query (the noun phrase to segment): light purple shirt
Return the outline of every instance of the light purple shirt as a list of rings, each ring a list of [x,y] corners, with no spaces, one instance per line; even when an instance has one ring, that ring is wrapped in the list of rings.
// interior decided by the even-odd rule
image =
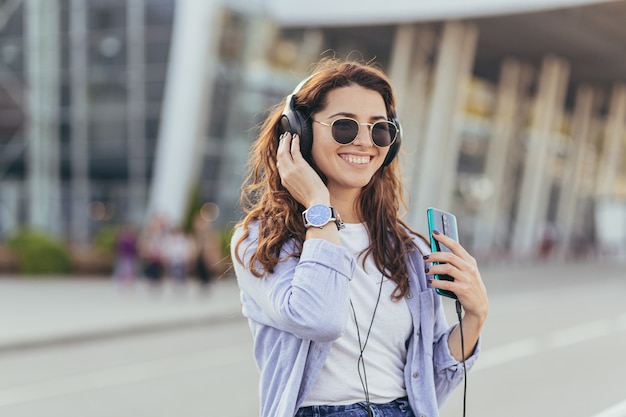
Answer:
[[[243,232],[237,229],[232,240],[234,267],[241,293],[243,315],[248,318],[254,339],[254,356],[260,372],[260,417],[293,417],[319,374],[333,341],[341,336],[349,319],[350,307],[350,283],[355,264],[342,247],[321,239],[310,239],[304,242],[301,257],[286,257],[296,251],[296,242],[286,242],[281,251],[282,260],[276,265],[273,273],[257,279],[245,266],[257,245],[257,227],[253,223],[250,228],[250,235],[238,248],[245,265],[237,263],[234,251],[235,244]],[[413,332],[408,342],[407,359],[404,372],[408,398],[416,416],[438,417],[438,408],[463,378],[463,365],[452,356],[448,347],[448,335],[454,327],[447,324],[440,298],[427,284],[422,255],[431,251],[417,236],[414,243],[419,247],[408,256],[410,289],[405,297],[413,322]],[[480,341],[472,356],[465,361],[469,371],[480,351]]]

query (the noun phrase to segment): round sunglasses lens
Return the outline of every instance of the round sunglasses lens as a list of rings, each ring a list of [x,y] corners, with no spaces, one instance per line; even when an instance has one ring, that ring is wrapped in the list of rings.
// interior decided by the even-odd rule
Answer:
[[[389,122],[385,121],[375,122],[371,129],[372,139],[375,144],[380,147],[385,147],[390,146],[396,137],[397,129],[395,125]]]
[[[341,144],[348,144],[352,142],[357,136],[359,127],[356,121],[349,119],[338,119],[333,122],[332,127],[332,134],[335,141]]]

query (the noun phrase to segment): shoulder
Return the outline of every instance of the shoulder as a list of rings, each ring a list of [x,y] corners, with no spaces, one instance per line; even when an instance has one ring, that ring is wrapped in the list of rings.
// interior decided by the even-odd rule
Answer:
[[[421,255],[426,255],[431,253],[431,250],[430,245],[426,238],[419,234],[416,234],[413,239],[414,244],[416,245]]]
[[[231,251],[241,256],[245,253],[250,251],[254,252],[258,244],[258,230],[259,228],[258,221],[251,222],[247,227],[240,223],[235,227],[231,239]]]
[[[415,291],[425,291],[429,288],[424,270],[426,264],[423,257],[430,254],[432,252],[428,240],[421,234],[411,230],[407,230],[412,239],[413,248],[408,252],[405,259],[406,259],[409,266],[409,279],[413,281],[416,286]]]
[[[417,253],[422,256],[430,254],[431,252],[430,244],[427,238],[421,234],[405,226],[405,230],[412,239],[412,243],[415,248]]]
[[[237,254],[243,259],[253,254],[259,246],[260,234],[260,224],[258,220],[254,220],[246,226],[239,224],[235,227],[231,239],[231,250],[233,255]],[[292,254],[297,254],[300,252],[297,248],[297,243],[295,239],[291,238],[281,244],[281,256]]]
[[[250,223],[245,228],[243,223],[239,223],[234,227],[233,232],[231,239],[232,243],[238,242],[244,234],[244,233],[248,233],[247,239],[258,236],[258,229],[259,227],[258,220],[256,220]]]

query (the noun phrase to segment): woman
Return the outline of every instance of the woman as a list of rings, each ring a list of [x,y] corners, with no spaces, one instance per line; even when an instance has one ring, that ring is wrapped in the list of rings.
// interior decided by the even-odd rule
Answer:
[[[434,237],[454,252],[429,254],[428,245],[401,220],[398,212],[403,193],[396,156],[400,142],[392,89],[385,75],[372,65],[334,60],[322,61],[314,73],[286,99],[285,107],[276,108],[267,118],[252,149],[249,174],[242,197],[245,216],[234,234],[231,247],[245,316],[249,319],[254,338],[254,354],[260,373],[261,416],[437,416],[438,406],[463,379],[463,357],[469,369],[478,355],[478,337],[489,310],[486,293],[475,261],[460,245],[439,233]],[[448,327],[435,287],[455,292],[465,311],[463,326],[465,351],[463,355],[459,326]],[[456,281],[432,280],[432,274],[449,273]]]

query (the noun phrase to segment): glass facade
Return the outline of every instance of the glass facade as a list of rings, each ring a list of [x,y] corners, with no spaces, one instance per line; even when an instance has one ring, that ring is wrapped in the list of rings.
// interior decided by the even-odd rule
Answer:
[[[128,1],[124,0],[66,0],[55,2],[59,13],[44,15],[45,19],[59,22],[59,33],[45,33],[45,29],[36,36],[57,36],[60,44],[58,90],[58,118],[55,129],[58,136],[59,159],[56,168],[60,177],[61,213],[61,227],[53,231],[72,240],[72,221],[89,231],[82,239],[88,239],[103,226],[138,220],[131,214],[145,210],[145,194],[148,187],[158,132],[175,4],[173,0]],[[17,2],[0,31],[0,176],[1,192],[0,238],[17,227],[29,225],[29,149],[30,144],[26,133],[28,120],[27,93],[28,77],[27,68],[29,57],[40,52],[27,49],[28,25],[35,24],[25,2]],[[131,190],[140,190],[142,199],[133,201]]]
[[[56,190],[44,204],[60,208],[58,217],[47,218],[54,232],[71,242],[86,243],[104,228],[130,222],[138,225],[145,220],[160,126],[176,4],[176,0],[50,0],[40,4],[58,5],[58,12],[38,15],[26,6],[37,2],[11,2],[0,24],[0,244],[12,229],[31,225],[36,195],[31,184],[37,182]],[[210,66],[211,102],[202,120],[205,134],[198,150],[200,163],[193,195],[194,203],[216,202],[222,215],[215,221],[221,228],[238,219],[240,188],[255,127],[263,121],[269,108],[279,103],[310,70],[310,65],[323,56],[349,57],[378,63],[387,73],[391,73],[394,48],[398,46],[399,25],[324,27],[281,27],[258,10],[250,11],[220,8],[217,48]],[[500,40],[495,19],[462,23],[479,25],[481,30],[467,94],[460,125],[457,173],[450,207],[460,216],[480,216],[473,193],[477,186],[484,185],[494,114],[497,104],[499,71],[503,55],[485,55],[485,51],[498,50],[489,44]],[[45,152],[53,171],[32,170],[39,160],[33,158],[35,146],[28,137],[32,116],[28,101],[32,94],[30,79],[34,73],[28,63],[47,56],[42,68],[55,64],[54,53],[46,55],[32,45],[43,44],[46,36],[58,36],[58,79],[50,75],[44,80],[56,103],[41,111],[58,115]],[[417,71],[425,75],[416,99],[408,101],[420,107],[406,125],[413,124],[414,155],[419,155],[436,82],[434,72],[446,22],[414,23],[421,37],[412,40],[411,48],[425,53]],[[533,82],[519,95],[520,107],[512,126],[513,138],[507,152],[503,194],[507,228],[516,220],[527,139],[534,96]],[[557,213],[555,198],[564,179],[560,167],[567,152],[555,156],[554,189],[545,203],[547,219],[552,221]],[[58,32],[45,33],[57,25],[33,31],[35,20],[58,22]],[[541,63],[534,56],[524,61],[538,72]],[[561,110],[570,114],[573,105],[571,97]],[[477,235],[472,225],[464,234]],[[536,56],[550,52],[537,47]],[[209,44],[211,40],[198,38],[197,42]],[[591,225],[590,215],[580,221]],[[600,139],[589,142],[601,148]]]
[[[59,140],[48,144],[59,151],[58,161],[52,161],[60,182],[46,185],[58,188],[59,202],[48,202],[61,206],[60,217],[48,220],[59,225],[49,230],[73,243],[86,243],[104,228],[125,223],[142,223],[146,211],[161,118],[176,2],[172,0],[57,0],[58,13],[44,15],[44,20],[59,23],[59,33],[41,33],[37,36],[59,36],[59,78],[54,82],[59,94],[54,99],[58,106],[58,118],[53,128]],[[206,136],[201,147],[201,167],[193,198],[202,202],[216,202],[221,208],[220,225],[225,225],[238,217],[239,190],[249,147],[254,135],[254,127],[263,120],[265,110],[280,101],[306,71],[302,55],[284,55],[285,48],[296,51],[303,42],[305,30],[281,31],[273,24],[255,15],[224,9],[219,12],[220,28],[211,99],[210,114],[206,116]],[[31,227],[29,184],[32,180],[29,155],[27,90],[29,57],[39,52],[27,48],[28,27],[33,18],[23,1],[10,14],[0,29],[0,209],[0,242],[18,227]]]

